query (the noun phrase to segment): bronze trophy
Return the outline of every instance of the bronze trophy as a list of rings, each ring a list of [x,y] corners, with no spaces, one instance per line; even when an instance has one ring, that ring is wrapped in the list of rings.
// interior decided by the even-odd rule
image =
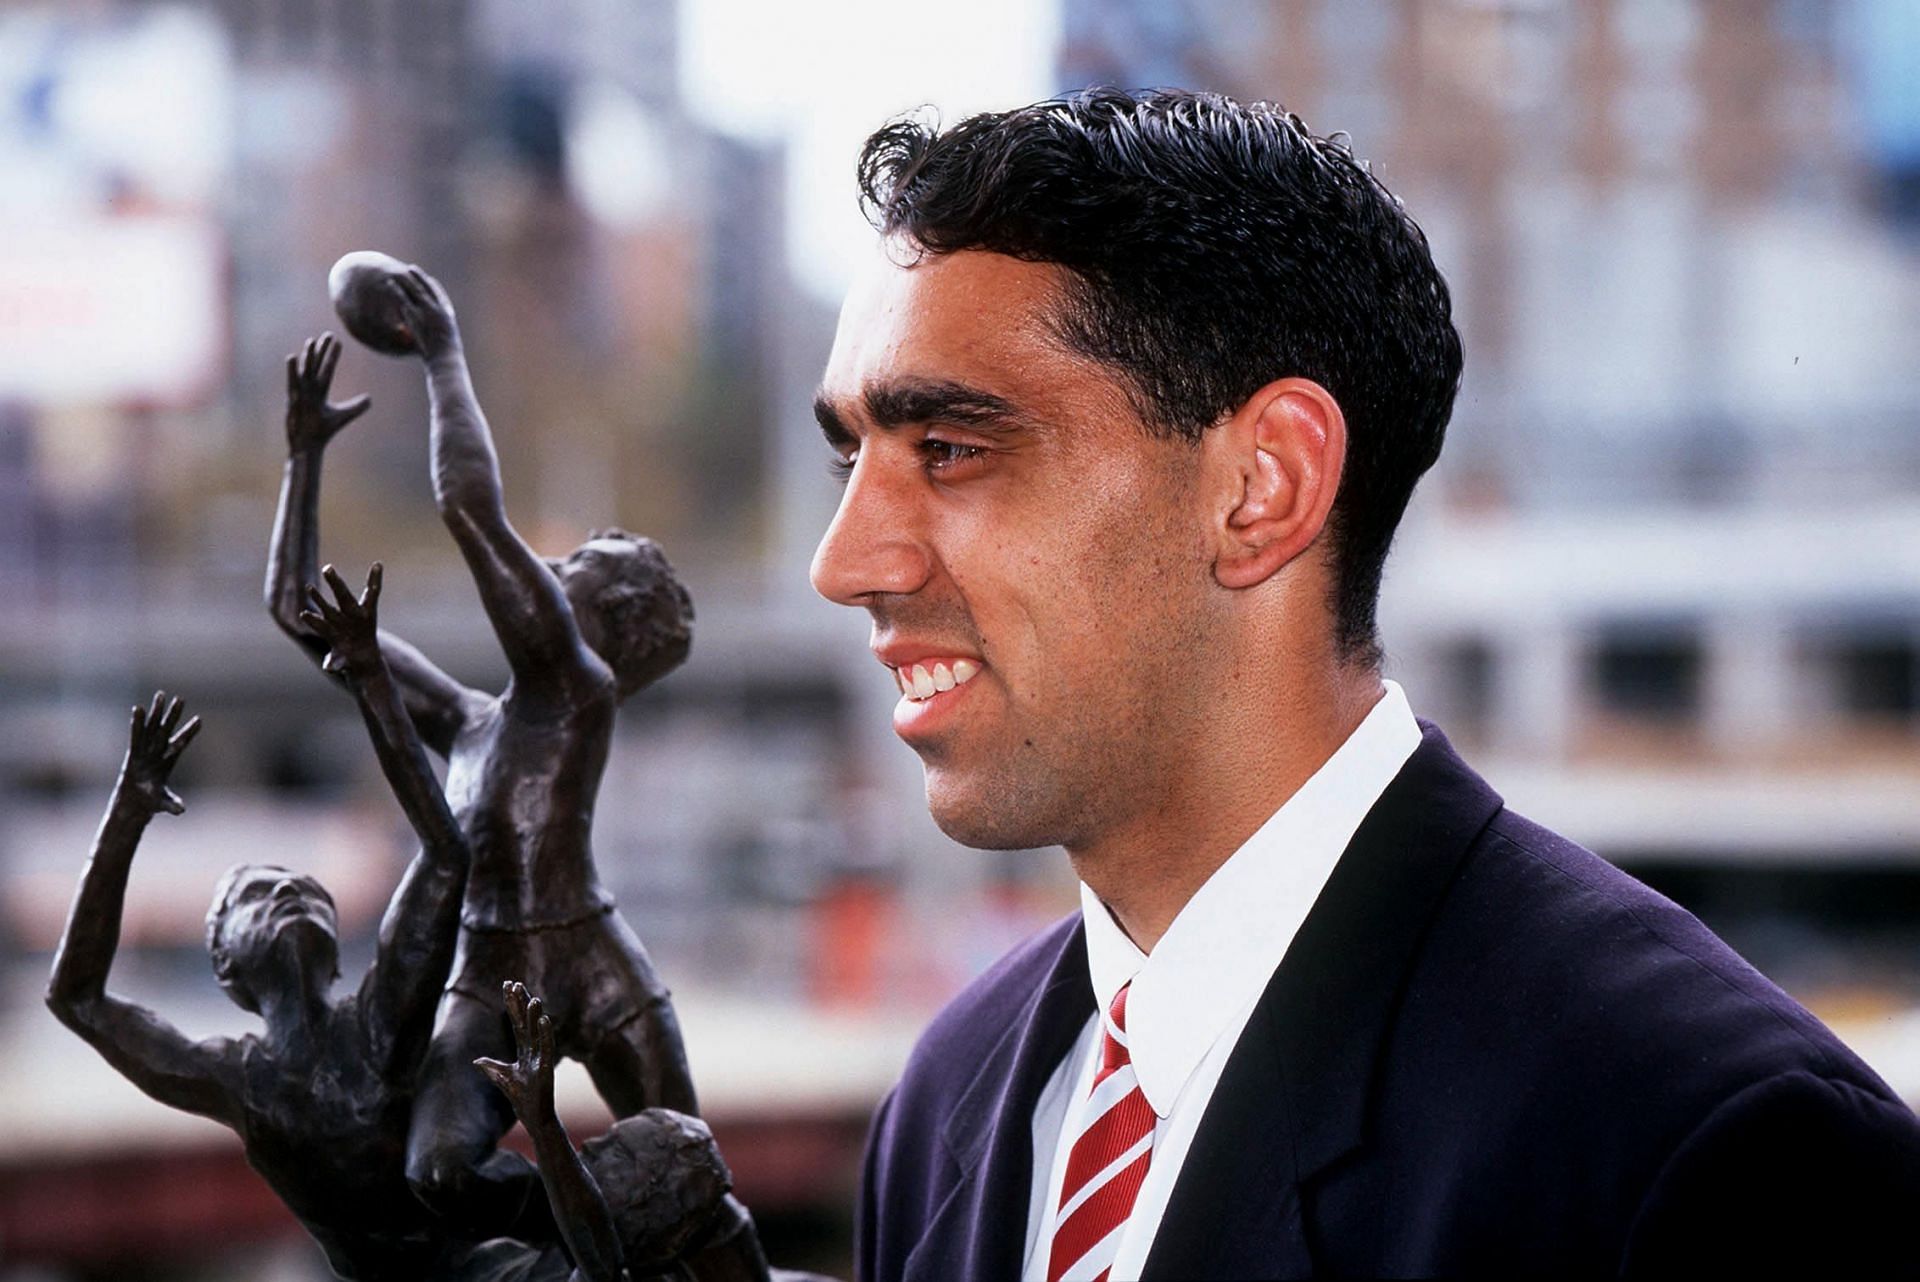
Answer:
[[[490,429],[474,395],[452,303],[432,276],[379,253],[343,257],[328,282],[346,330],[375,351],[422,361],[429,386],[432,481],[437,507],[471,573],[512,675],[501,693],[466,688],[376,621],[383,574],[376,563],[358,597],[319,555],[318,484],[325,446],[369,407],[368,397],[328,400],[342,347],[329,333],[287,359],[287,457],[264,589],[273,621],[357,699],[385,775],[421,842],[381,922],[376,959],[352,996],[334,997],[339,944],[332,900],[318,883],[276,867],[246,865],[227,873],[208,918],[215,973],[236,1003],[265,1019],[265,1035],[191,1042],[151,1012],[106,992],[131,858],[151,816],[184,809],[166,781],[200,724],[162,694],[133,713],[130,747],[56,957],[47,1000],[57,1015],[151,1097],[231,1125],[244,1139],[248,1159],[313,1234],[339,1277],[364,1280],[765,1279],[772,1274],[698,1106],[669,992],[597,876],[588,834],[620,702],[676,668],[689,652],[693,603],[655,543],[617,529],[599,530],[561,561],[537,556],[508,521]],[[617,1122],[577,1154],[553,1110],[552,1071],[561,1055],[581,1061]],[[518,1116],[534,1142],[538,1165],[496,1145]],[[444,790],[427,760],[430,750],[448,763]]]

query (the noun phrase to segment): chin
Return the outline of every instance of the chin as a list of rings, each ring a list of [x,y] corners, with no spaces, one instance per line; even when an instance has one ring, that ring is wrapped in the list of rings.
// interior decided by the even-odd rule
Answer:
[[[1016,783],[979,781],[969,787],[949,777],[949,772],[928,768],[926,780],[926,795],[931,817],[944,834],[961,845],[982,850],[1036,849],[1061,843],[1055,826],[1037,818],[1028,790]]]
[[[317,964],[317,969],[331,972],[337,968],[339,946],[337,936],[327,923],[311,915],[300,914],[289,917],[281,927],[276,937],[276,944],[309,964]]]

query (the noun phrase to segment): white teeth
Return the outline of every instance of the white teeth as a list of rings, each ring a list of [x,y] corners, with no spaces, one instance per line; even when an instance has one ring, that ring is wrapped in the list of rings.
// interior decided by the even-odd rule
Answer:
[[[935,662],[930,669],[923,663],[891,670],[903,696],[912,701],[924,701],[936,693],[947,692],[966,682],[978,673],[980,666],[971,660],[960,659],[950,662]]]

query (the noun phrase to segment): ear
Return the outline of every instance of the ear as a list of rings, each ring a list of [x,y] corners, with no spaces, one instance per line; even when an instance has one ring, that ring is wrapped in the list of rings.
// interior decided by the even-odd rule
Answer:
[[[1305,378],[1284,378],[1262,387],[1225,423],[1214,429],[1214,448],[1225,452],[1219,463],[1228,487],[1214,570],[1216,581],[1230,589],[1249,588],[1264,582],[1314,543],[1326,524],[1342,476],[1347,444],[1345,421],[1339,405],[1325,388]]]
[[[244,1010],[258,1014],[258,1004],[253,995],[237,977],[231,955],[225,949],[216,949],[211,954],[214,973],[217,981],[233,1002]]]

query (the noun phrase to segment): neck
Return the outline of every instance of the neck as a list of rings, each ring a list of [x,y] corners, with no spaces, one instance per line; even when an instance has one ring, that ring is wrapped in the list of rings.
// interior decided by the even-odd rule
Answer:
[[[1166,793],[1096,839],[1066,846],[1076,874],[1108,907],[1118,923],[1140,950],[1149,954],[1186,903],[1227,859],[1318,771],[1356,729],[1385,692],[1377,670],[1328,664],[1274,682],[1270,699],[1251,699],[1244,686],[1216,706],[1232,710],[1212,718],[1204,734],[1194,735],[1187,768]]]
[[[262,995],[259,1000],[260,1012],[266,1026],[266,1040],[279,1056],[304,1056],[323,1027],[328,1010],[324,992],[301,975],[301,983],[284,992]]]

